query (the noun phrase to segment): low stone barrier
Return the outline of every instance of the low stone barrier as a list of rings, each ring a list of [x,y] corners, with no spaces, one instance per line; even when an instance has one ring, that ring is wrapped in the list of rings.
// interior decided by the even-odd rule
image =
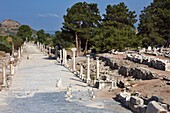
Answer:
[[[166,71],[170,71],[170,62],[168,60],[164,60],[150,56],[141,55],[133,54],[127,54],[126,59],[127,59],[136,63],[144,64],[154,68],[157,69]]]
[[[155,73],[150,71],[151,70],[148,70],[144,68],[133,66],[124,65],[124,63],[120,62],[117,60],[113,60],[109,58],[104,57],[100,57],[101,60],[105,61],[105,65],[111,66],[109,67],[112,69],[117,69],[119,74],[121,74],[121,75],[126,77],[131,76],[137,79],[147,80],[159,78],[158,74]]]

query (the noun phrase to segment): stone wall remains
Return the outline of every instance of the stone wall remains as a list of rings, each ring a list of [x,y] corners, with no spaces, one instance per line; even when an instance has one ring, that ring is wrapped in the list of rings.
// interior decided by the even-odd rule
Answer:
[[[150,66],[148,67],[153,67],[153,68],[166,71],[170,71],[170,62],[168,60],[164,60],[150,56],[141,55],[135,54],[127,54],[126,59],[127,59],[136,63],[144,64]]]

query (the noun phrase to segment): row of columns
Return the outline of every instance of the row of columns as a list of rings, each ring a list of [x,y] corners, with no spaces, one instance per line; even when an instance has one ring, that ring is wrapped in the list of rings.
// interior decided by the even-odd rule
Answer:
[[[8,88],[6,87],[10,84],[7,83],[7,79],[6,68],[8,64],[6,60],[4,60],[1,62],[2,68],[2,86],[6,88]],[[10,72],[10,76],[13,76],[15,73],[14,60],[15,60],[13,56],[13,53],[12,56],[9,57],[9,64]],[[17,56],[18,62],[21,58],[21,55],[23,51],[24,47],[26,43],[24,42],[23,46],[22,44],[21,47],[19,47],[17,51],[18,57]]]
[[[90,83],[91,80],[90,75],[90,55],[86,55],[87,57],[87,71],[86,82],[89,83]],[[75,53],[77,49],[75,48],[70,49],[72,50],[73,54],[73,58],[72,67],[73,71],[76,71],[75,64],[76,66],[75,57]],[[98,81],[99,77],[99,57],[96,57],[96,78]],[[78,63],[80,64],[80,73],[79,77],[82,79],[86,78],[85,77],[83,73],[83,68],[82,63]]]
[[[59,59],[62,65],[67,66],[67,52],[65,48],[61,49],[63,50],[59,50],[60,58],[61,59]],[[91,80],[90,75],[90,55],[87,55],[87,72],[86,81],[88,84]],[[76,70],[76,66],[75,57],[77,49],[75,48],[71,48],[71,50],[73,54],[72,60],[73,58],[72,63],[72,69],[74,73]],[[96,61],[97,59],[96,64],[97,69],[95,70],[97,70],[96,73],[96,79],[99,79],[99,57],[96,57]],[[83,73],[83,67],[81,63],[80,65],[80,77],[81,79],[85,78],[84,74]],[[38,43],[38,47],[39,47],[41,51],[43,47],[42,45],[44,44]],[[50,46],[48,50],[49,56],[51,55],[51,48]]]
[[[59,49],[60,58],[61,59],[59,59],[61,64],[67,66],[67,52],[65,48],[64,48],[60,50]],[[38,42],[37,41],[37,45],[39,49],[43,52],[45,49],[45,45]],[[50,57],[52,54],[52,48],[50,47],[48,47],[48,53]],[[58,60],[57,58],[56,60]],[[56,56],[57,56],[57,55],[56,54]]]
[[[39,42],[37,42],[37,45],[41,52],[44,52],[45,50],[45,45]]]

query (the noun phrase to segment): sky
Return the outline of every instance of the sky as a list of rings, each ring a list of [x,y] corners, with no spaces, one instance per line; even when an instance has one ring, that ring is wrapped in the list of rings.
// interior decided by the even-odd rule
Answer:
[[[56,32],[54,31],[61,30],[63,19],[63,14],[64,16],[67,12],[66,13],[67,8],[71,8],[74,4],[78,2],[97,3],[100,13],[100,15],[105,14],[105,10],[108,4],[112,5],[117,4],[121,2],[124,2],[128,7],[131,11],[135,11],[139,18],[140,11],[144,9],[143,8],[148,6],[154,0],[0,0],[1,4],[0,5],[0,22],[1,22],[6,19],[10,19],[18,22],[23,25],[28,25],[32,28],[36,30],[44,29],[46,32],[54,34],[52,33]]]

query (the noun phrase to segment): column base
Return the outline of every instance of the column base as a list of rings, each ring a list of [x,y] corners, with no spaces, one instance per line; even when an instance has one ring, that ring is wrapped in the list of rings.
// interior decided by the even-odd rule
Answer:
[[[86,79],[86,83],[89,84],[91,83],[91,79]]]

